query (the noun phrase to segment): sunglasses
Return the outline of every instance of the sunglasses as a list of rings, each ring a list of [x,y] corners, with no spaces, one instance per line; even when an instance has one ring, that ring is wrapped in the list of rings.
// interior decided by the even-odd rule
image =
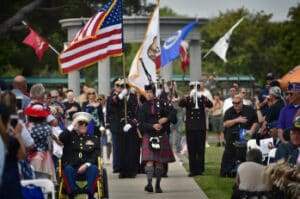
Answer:
[[[116,87],[124,88],[124,85],[122,84],[115,84]]]
[[[78,125],[81,126],[87,126],[89,124],[85,121],[78,121]]]
[[[241,103],[241,101],[237,102],[232,102],[232,104],[236,105]]]
[[[93,93],[88,93],[88,95],[95,95],[95,92],[91,92]]]

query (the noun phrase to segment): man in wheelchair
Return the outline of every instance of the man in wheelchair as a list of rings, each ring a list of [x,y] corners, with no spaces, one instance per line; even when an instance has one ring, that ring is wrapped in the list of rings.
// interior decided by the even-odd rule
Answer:
[[[78,188],[76,181],[79,178],[83,178],[87,180],[86,194],[87,193],[89,199],[93,197],[97,183],[99,171],[97,165],[97,159],[100,155],[100,142],[98,137],[94,135],[87,134],[88,124],[92,118],[91,114],[84,112],[78,112],[73,115],[73,121],[71,125],[64,132],[60,134],[59,139],[64,144],[62,160],[62,178],[64,182],[69,198],[72,199],[74,198]]]

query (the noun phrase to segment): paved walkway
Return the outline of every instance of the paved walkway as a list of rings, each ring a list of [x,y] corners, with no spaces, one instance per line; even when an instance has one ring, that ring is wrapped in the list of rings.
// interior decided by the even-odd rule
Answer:
[[[185,198],[194,199],[207,199],[207,197],[201,189],[197,185],[193,178],[186,176],[188,175],[185,169],[182,165],[182,162],[187,160],[179,154],[176,154],[176,162],[169,164],[168,178],[162,178],[161,187],[164,193],[148,193],[144,191],[144,187],[146,184],[146,178],[145,174],[139,174],[136,178],[132,179],[119,179],[117,174],[112,174],[111,164],[104,164],[108,172],[109,192],[109,198],[112,199],[148,199],[146,198],[152,199],[156,198],[163,199],[181,199]],[[155,178],[152,183],[155,184]]]

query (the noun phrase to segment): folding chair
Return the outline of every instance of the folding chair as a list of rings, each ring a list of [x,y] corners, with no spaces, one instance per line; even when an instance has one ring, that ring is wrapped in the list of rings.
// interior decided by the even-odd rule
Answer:
[[[259,149],[261,148],[257,145],[256,140],[257,139],[251,139],[247,141],[247,151],[251,150],[252,149]]]
[[[33,179],[31,180],[21,180],[22,187],[23,186],[29,185],[31,184],[35,185],[39,187],[41,187],[42,191],[44,194],[44,198],[46,199],[48,198],[48,194],[51,194],[51,198],[54,199],[55,199],[55,190],[54,185],[52,181],[48,179]]]

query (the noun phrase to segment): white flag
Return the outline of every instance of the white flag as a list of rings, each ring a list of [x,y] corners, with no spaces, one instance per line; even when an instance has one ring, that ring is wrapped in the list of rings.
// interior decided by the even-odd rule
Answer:
[[[130,71],[128,76],[128,80],[130,85],[137,89],[138,92],[144,94],[144,86],[149,84],[150,82],[155,83],[157,78],[156,71],[156,66],[160,66],[160,54],[161,50],[160,43],[159,18],[159,5],[158,3],[149,21],[147,29],[144,40],[137,53],[132,63]]]
[[[229,46],[230,38],[231,35],[234,29],[243,21],[244,17],[242,17],[225,35],[217,41],[217,43],[208,51],[204,57],[204,58],[212,51],[213,51],[225,62],[227,62],[226,57],[226,53]]]

